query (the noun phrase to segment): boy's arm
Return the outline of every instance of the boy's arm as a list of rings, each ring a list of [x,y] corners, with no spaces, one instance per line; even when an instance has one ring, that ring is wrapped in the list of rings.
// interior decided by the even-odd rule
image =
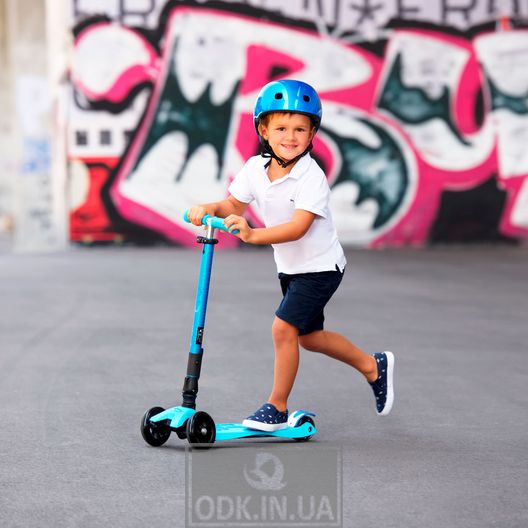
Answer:
[[[296,209],[290,222],[266,228],[250,228],[246,221],[243,217],[233,214],[226,217],[224,224],[232,231],[237,228],[240,232],[236,235],[245,242],[255,244],[276,244],[298,240],[304,236],[312,224],[316,216],[315,214],[305,210],[300,209]]]
[[[236,215],[240,216],[243,215],[247,208],[248,204],[235,199],[231,194],[227,199],[217,202],[192,206],[188,212],[188,217],[192,224],[199,226],[201,226],[203,216],[207,214],[213,216],[224,218],[230,215]]]

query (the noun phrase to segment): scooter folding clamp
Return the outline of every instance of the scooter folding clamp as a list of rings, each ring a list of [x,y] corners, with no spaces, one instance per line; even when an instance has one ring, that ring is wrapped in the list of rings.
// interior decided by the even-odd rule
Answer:
[[[213,245],[218,243],[218,240],[213,238],[213,239],[201,236],[198,236],[197,239],[197,243],[204,244],[213,244]]]

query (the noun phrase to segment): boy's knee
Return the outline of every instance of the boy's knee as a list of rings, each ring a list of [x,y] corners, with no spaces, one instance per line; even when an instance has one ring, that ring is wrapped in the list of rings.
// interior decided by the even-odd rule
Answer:
[[[304,334],[306,335],[299,336],[299,343],[305,350],[315,352],[320,352],[322,349],[323,331],[316,331],[309,334]]]
[[[277,317],[276,317],[273,323],[272,328],[272,334],[275,341],[279,340],[280,341],[290,340],[297,339],[298,335],[298,329],[289,323]]]

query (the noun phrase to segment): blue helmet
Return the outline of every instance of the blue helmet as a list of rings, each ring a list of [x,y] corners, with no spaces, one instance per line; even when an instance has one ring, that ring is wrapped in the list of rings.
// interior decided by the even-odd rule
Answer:
[[[254,111],[254,123],[258,134],[258,126],[261,117],[268,113],[275,112],[292,112],[304,114],[311,118],[317,131],[322,117],[322,111],[321,102],[317,93],[309,84],[295,80],[282,80],[270,82],[261,89],[256,101]]]

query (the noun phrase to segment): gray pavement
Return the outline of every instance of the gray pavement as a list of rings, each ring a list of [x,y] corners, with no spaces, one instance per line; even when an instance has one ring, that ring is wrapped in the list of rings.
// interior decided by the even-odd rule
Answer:
[[[216,444],[209,452],[191,451],[174,434],[163,448],[151,448],[140,438],[139,423],[144,410],[155,405],[178,406],[192,322],[199,251],[162,247],[148,248],[126,247],[74,248],[61,254],[34,256],[11,255],[3,244],[0,256],[1,309],[0,340],[0,527],[94,527],[185,526],[186,468],[195,456],[211,457],[211,463],[257,450],[292,456],[304,449],[306,465],[331,445],[342,454],[342,516],[337,524],[346,527],[528,527],[526,503],[528,430],[526,386],[527,378],[528,248],[507,247],[434,248],[425,250],[347,251],[348,268],[342,285],[327,310],[327,327],[346,334],[366,351],[392,349],[396,357],[396,401],[390,417],[376,417],[371,390],[354,370],[317,354],[304,352],[290,407],[316,411],[319,433],[308,443],[283,442]],[[270,250],[250,248],[237,252],[216,252],[205,336],[199,407],[219,421],[238,421],[266,399],[270,387],[273,356],[269,329],[280,294]],[[233,519],[223,526],[239,526]]]

